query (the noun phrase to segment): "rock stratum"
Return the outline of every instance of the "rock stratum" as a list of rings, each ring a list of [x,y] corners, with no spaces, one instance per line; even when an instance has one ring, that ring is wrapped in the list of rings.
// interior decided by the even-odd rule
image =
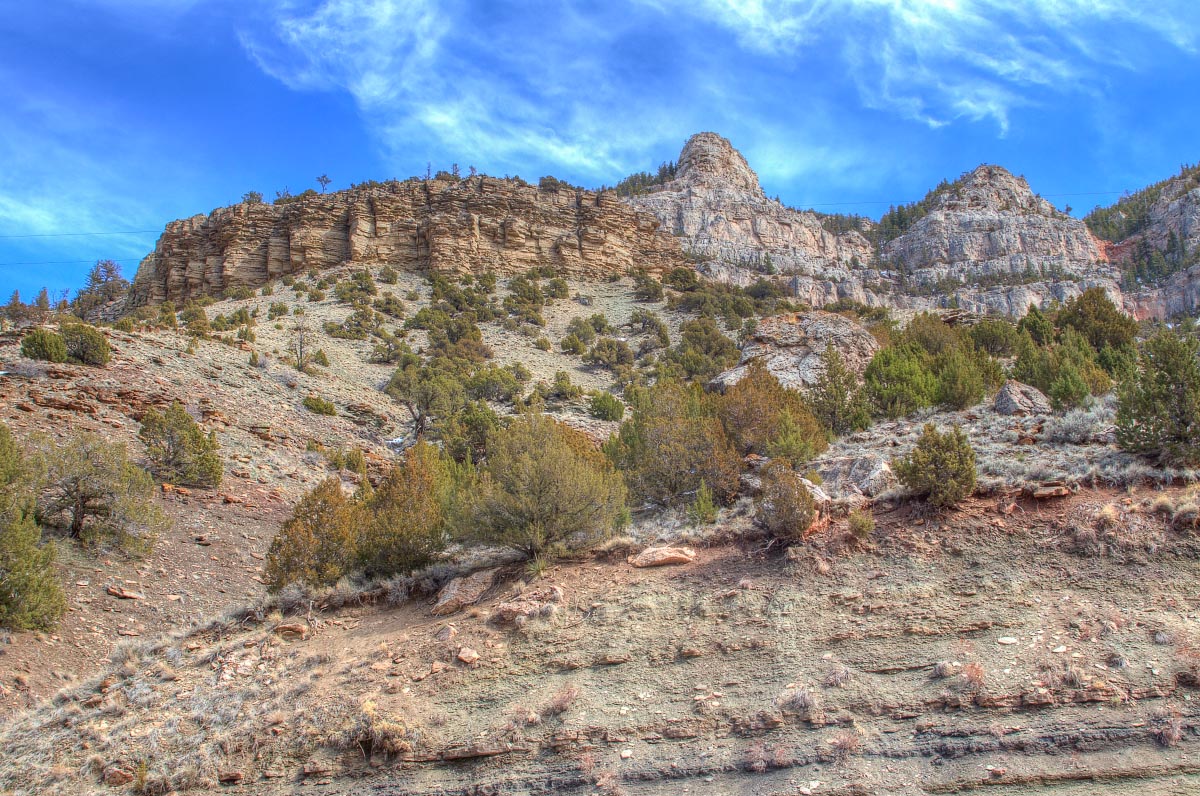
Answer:
[[[611,193],[539,188],[517,181],[480,176],[463,179],[447,177],[367,185],[326,195],[305,196],[283,204],[242,203],[170,223],[151,254],[142,261],[132,286],[131,307],[219,294],[237,286],[254,288],[287,274],[354,263],[391,265],[402,270],[515,274],[546,265],[567,276],[600,279],[638,267],[657,273],[685,263],[677,242],[662,232],[653,215],[637,211]]]
[[[954,306],[978,313],[1022,315],[1030,305],[1065,301],[1097,285],[1137,317],[1164,317],[1200,306],[1200,273],[1183,272],[1131,294],[1122,294],[1120,263],[1136,241],[1111,244],[1096,239],[1083,222],[1057,210],[1023,179],[996,165],[983,165],[936,189],[918,203],[920,217],[902,229],[793,209],[767,197],[753,168],[726,138],[707,131],[694,136],[683,146],[673,178],[626,199],[611,191],[534,186],[517,179],[439,177],[363,185],[328,195],[305,195],[280,204],[242,203],[170,223],[135,277],[129,307],[213,295],[241,286],[255,288],[286,274],[347,264],[388,264],[407,271],[514,274],[547,266],[566,276],[600,280],[641,268],[657,273],[690,264],[711,279],[744,286],[764,278],[781,283],[798,299],[816,308],[842,299],[912,311]],[[1200,246],[1200,189],[1183,180],[1164,188],[1141,235],[1160,249],[1172,231],[1189,247]]]

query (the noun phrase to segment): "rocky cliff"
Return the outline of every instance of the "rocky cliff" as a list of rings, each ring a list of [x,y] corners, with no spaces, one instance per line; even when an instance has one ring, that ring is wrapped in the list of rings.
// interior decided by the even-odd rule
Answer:
[[[868,221],[859,229],[836,234],[825,227],[817,214],[790,209],[766,197],[752,168],[730,142],[711,132],[693,136],[681,151],[676,178],[629,202],[653,213],[676,235],[703,272],[718,280],[745,285],[776,271],[797,297],[817,307],[844,298],[867,304],[919,309],[957,304],[974,311],[1022,315],[1030,305],[1066,300],[1097,284],[1121,300],[1116,273],[1084,223],[1062,213],[1033,193],[1026,181],[997,166],[981,166],[933,196],[928,213],[899,236],[876,248],[882,231]]]
[[[668,230],[681,238],[686,251],[712,276],[736,284],[749,284],[766,274],[777,273],[825,282],[839,283],[853,281],[853,270],[874,259],[871,243],[857,231],[835,234],[823,228],[819,218],[811,212],[796,211],[766,197],[756,175],[742,155],[724,138],[708,131],[691,137],[680,154],[676,178],[647,194],[631,198],[630,203],[657,216]]]
[[[661,231],[659,220],[618,200],[613,193],[538,188],[516,180],[503,180],[480,176],[462,180],[448,177],[374,184],[330,194],[308,196],[284,204],[242,203],[168,224],[156,247],[140,266],[131,292],[132,306],[220,293],[237,286],[256,287],[285,274],[347,263],[387,263],[404,270],[518,273],[533,267],[550,266],[567,276],[601,279],[639,266],[658,273],[686,262],[676,241]]]

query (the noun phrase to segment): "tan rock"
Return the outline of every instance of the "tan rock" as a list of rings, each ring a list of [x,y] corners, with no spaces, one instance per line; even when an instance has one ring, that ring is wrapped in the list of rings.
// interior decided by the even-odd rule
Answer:
[[[103,780],[105,784],[114,787],[121,787],[133,781],[134,777],[134,773],[128,769],[114,764],[105,768],[103,774]]]
[[[659,273],[686,263],[679,241],[662,231],[655,215],[635,209],[610,192],[545,189],[511,180],[479,176],[459,180],[448,175],[431,180],[409,179],[302,198],[286,204],[241,203],[168,224],[154,250],[139,266],[129,301],[131,307],[216,294],[236,286],[257,287],[286,274],[339,266],[345,263],[389,264],[402,270],[512,274],[547,266],[568,276],[599,279],[640,267]]]
[[[640,568],[685,564],[690,563],[694,560],[696,553],[691,548],[683,547],[662,547],[651,547],[630,558],[629,562],[632,566]]]
[[[479,661],[481,656],[477,651],[469,647],[464,647],[459,650],[456,658],[464,664],[471,665]]]
[[[439,593],[437,601],[432,610],[433,615],[449,615],[477,602],[492,585],[495,579],[496,569],[489,569],[475,572],[465,576],[456,577],[446,584]]]

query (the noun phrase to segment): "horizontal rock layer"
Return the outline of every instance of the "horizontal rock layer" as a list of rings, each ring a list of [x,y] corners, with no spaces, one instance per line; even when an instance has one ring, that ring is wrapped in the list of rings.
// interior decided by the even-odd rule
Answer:
[[[216,294],[240,286],[255,288],[285,274],[349,263],[388,264],[404,270],[513,274],[548,265],[566,276],[601,279],[639,267],[658,273],[685,263],[677,242],[660,231],[657,219],[618,200],[614,193],[542,189],[519,182],[479,176],[466,179],[437,178],[363,186],[332,194],[306,197],[285,204],[243,203],[168,224],[154,251],[139,266],[132,293],[132,306]]]

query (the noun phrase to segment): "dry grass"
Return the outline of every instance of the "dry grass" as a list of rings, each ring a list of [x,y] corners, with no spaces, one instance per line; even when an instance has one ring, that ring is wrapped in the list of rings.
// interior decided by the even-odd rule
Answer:
[[[843,730],[834,735],[829,741],[834,759],[839,762],[843,762],[849,758],[860,753],[862,745],[860,736],[852,730]]]
[[[980,690],[986,683],[987,678],[985,668],[980,662],[969,662],[962,666],[959,676],[964,687],[970,690]]]

